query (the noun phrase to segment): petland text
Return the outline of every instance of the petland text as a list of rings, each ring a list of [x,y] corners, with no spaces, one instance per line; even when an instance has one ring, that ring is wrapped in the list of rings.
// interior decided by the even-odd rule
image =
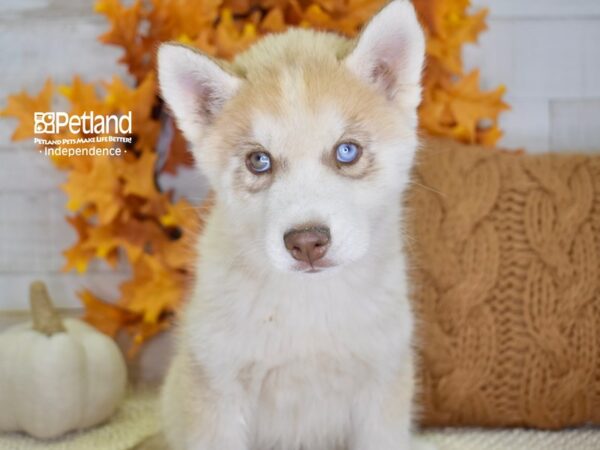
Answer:
[[[73,134],[131,134],[132,124],[132,113],[130,110],[127,114],[119,115],[96,115],[92,110],[79,115],[71,115],[65,112],[34,112],[34,134],[58,134],[67,128]]]

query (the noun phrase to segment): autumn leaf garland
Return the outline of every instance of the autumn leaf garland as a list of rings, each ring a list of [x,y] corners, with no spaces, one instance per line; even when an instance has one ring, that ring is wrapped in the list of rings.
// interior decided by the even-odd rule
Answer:
[[[176,173],[179,167],[192,164],[183,138],[170,121],[157,94],[155,71],[156,48],[161,42],[174,40],[194,46],[212,56],[230,59],[267,33],[284,31],[289,26],[308,27],[339,32],[353,37],[373,14],[385,4],[385,0],[180,0],[137,0],[125,6],[120,0],[98,0],[95,6],[96,12],[105,16],[111,26],[100,38],[102,43],[122,47],[123,53],[119,61],[124,64],[135,81],[135,88],[118,77],[100,84],[86,83],[76,76],[71,85],[55,88],[50,79],[36,97],[23,92],[11,96],[1,115],[15,117],[19,121],[12,140],[33,137],[33,112],[52,110],[52,101],[58,92],[69,102],[71,113],[122,114],[132,111],[133,125],[132,143],[125,146],[121,157],[51,156],[55,165],[69,174],[62,188],[68,196],[67,209],[73,213],[66,219],[78,234],[77,242],[64,252],[66,263],[64,269],[85,272],[92,260],[101,259],[114,268],[124,257],[132,268],[131,279],[122,284],[120,298],[114,303],[104,301],[88,291],[78,293],[86,309],[86,319],[111,336],[124,329],[132,338],[132,353],[150,337],[168,327],[170,317],[178,308],[186,291],[193,246],[192,241],[201,223],[202,209],[195,208],[184,199],[175,200],[172,192],[163,192],[157,180],[162,172]],[[501,136],[497,121],[499,113],[508,107],[502,100],[504,86],[488,92],[480,91],[478,71],[463,73],[461,54],[464,43],[473,43],[485,28],[486,10],[469,13],[470,0],[413,0],[427,36],[427,62],[424,78],[423,101],[419,110],[421,127],[427,132],[463,141],[493,145]],[[165,133],[165,125],[175,131],[167,145],[167,159],[159,158],[159,136]],[[50,138],[89,137],[62,133]]]
[[[71,85],[55,88],[49,80],[36,98],[23,93],[11,97],[3,114],[18,117],[19,123],[12,139],[33,138],[33,120],[35,111],[52,111],[52,99],[61,94],[69,103],[71,115],[92,111],[96,114],[124,114],[131,111],[133,120],[132,144],[123,146],[123,156],[50,156],[57,167],[67,172],[67,180],[61,187],[68,197],[66,208],[74,214],[66,219],[76,232],[77,240],[64,254],[66,261],[63,269],[85,273],[94,259],[102,260],[114,268],[124,256],[132,268],[132,278],[121,286],[121,297],[113,304],[106,303],[88,291],[78,293],[86,309],[87,320],[106,333],[113,335],[123,328],[132,336],[133,353],[143,341],[166,327],[168,316],[179,306],[185,290],[192,245],[190,241],[199,222],[196,208],[184,199],[174,200],[173,193],[163,191],[157,182],[160,170],[157,163],[157,143],[161,129],[160,117],[155,113],[158,103],[154,74],[150,71],[137,86],[132,88],[116,77],[110,82],[97,84],[86,83],[76,76]],[[52,140],[102,137],[95,135],[74,134],[65,131],[44,137]],[[163,170],[173,170],[191,161],[188,154],[176,161],[170,152],[170,163],[163,166]],[[114,146],[114,143],[100,142],[94,146]]]
[[[485,22],[487,10],[481,10],[473,14],[469,14],[470,0],[413,0],[423,24],[427,41],[426,51],[427,61],[423,82],[423,100],[419,111],[421,128],[432,134],[449,137],[467,143],[475,143],[493,146],[502,135],[498,125],[498,115],[509,107],[502,100],[505,90],[505,86],[500,86],[494,90],[486,92],[479,88],[479,71],[473,71],[467,74],[463,72],[462,51],[464,44],[477,42],[478,35],[487,28]]]
[[[160,42],[175,40],[195,46],[206,53],[220,58],[231,59],[266,33],[283,31],[289,26],[307,27],[340,32],[348,36],[355,36],[372,15],[385,4],[387,0],[213,0],[198,2],[187,0],[155,0],[145,6],[139,1],[127,8],[117,0],[100,0],[96,10],[107,16],[113,27],[100,38],[103,42],[123,47],[124,55],[121,60],[138,81],[155,68],[155,49]],[[424,80],[424,96],[420,111],[421,127],[432,134],[451,137],[464,142],[494,145],[501,136],[497,121],[499,113],[509,107],[502,101],[505,88],[501,86],[490,92],[480,91],[478,71],[463,74],[462,50],[465,43],[475,43],[480,33],[486,29],[486,9],[469,14],[470,0],[413,0],[427,36],[427,61]]]

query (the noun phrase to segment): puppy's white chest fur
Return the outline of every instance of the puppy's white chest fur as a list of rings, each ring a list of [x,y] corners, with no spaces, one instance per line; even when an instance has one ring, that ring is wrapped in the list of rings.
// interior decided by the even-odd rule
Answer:
[[[249,268],[241,267],[224,271],[219,267],[232,267],[223,260],[226,247],[212,253],[211,246],[206,246],[205,263],[200,266],[198,299],[188,309],[183,325],[192,359],[201,361],[206,378],[223,384],[223,389],[242,404],[238,419],[244,422],[250,449],[323,449],[346,448],[353,425],[353,415],[364,399],[377,396],[380,385],[393,382],[401,365],[410,365],[410,337],[412,321],[406,298],[402,262],[399,253],[393,252],[348,268],[332,276],[316,276],[312,280],[273,272],[254,276]],[[216,223],[209,226],[205,240],[218,240],[210,231],[221,227]]]

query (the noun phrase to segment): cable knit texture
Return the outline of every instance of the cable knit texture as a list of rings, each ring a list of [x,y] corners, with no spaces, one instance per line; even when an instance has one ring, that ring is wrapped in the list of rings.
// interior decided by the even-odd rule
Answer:
[[[408,197],[410,217],[408,244],[410,248],[419,334],[422,419],[424,425],[528,426],[551,429],[587,423],[600,423],[600,156],[568,155],[519,155],[434,139],[425,143],[415,173],[415,184]]]

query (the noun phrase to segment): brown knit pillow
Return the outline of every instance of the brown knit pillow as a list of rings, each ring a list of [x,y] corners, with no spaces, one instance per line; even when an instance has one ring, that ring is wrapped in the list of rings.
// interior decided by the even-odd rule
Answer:
[[[408,244],[411,250],[421,353],[421,382],[422,423],[427,426],[450,425],[561,427],[600,422],[600,156],[566,155],[518,155],[478,147],[464,146],[444,140],[432,140],[425,143],[415,174],[415,183],[408,197],[410,216]]]

